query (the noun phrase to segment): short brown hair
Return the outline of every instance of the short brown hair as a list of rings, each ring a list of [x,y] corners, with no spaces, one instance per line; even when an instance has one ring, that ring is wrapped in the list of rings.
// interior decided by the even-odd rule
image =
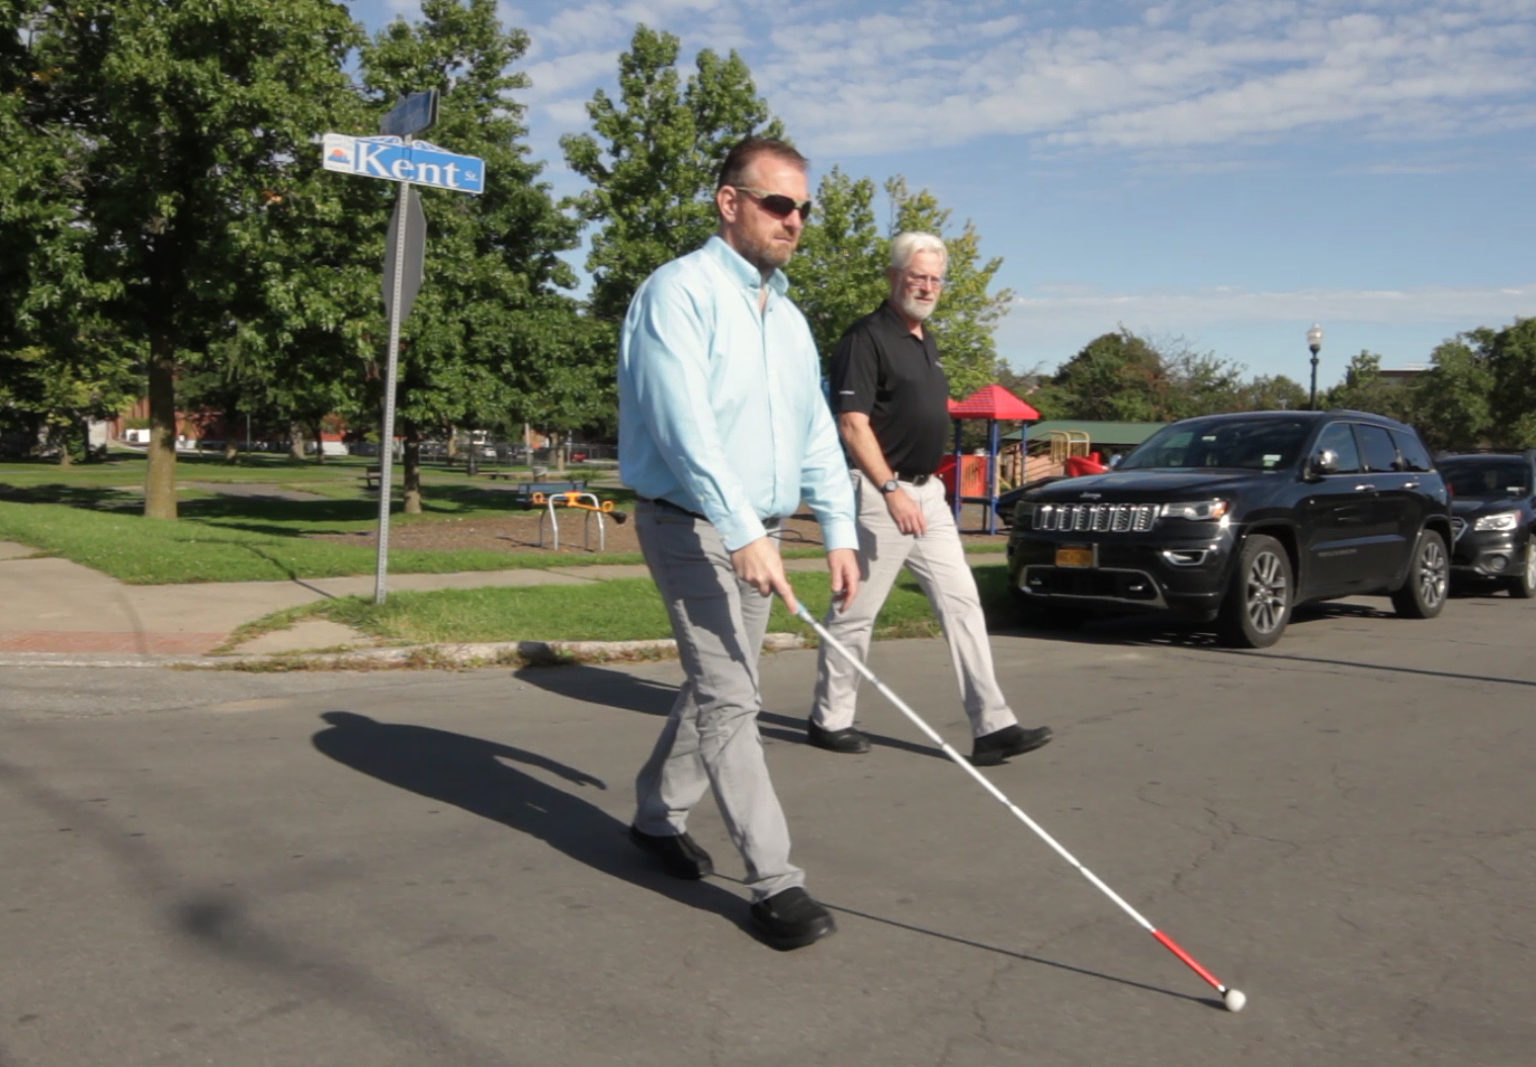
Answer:
[[[760,155],[772,155],[782,160],[796,165],[803,170],[809,166],[809,160],[790,144],[782,140],[752,135],[742,140],[731,149],[722,163],[717,180],[717,189],[727,186],[737,186],[743,181],[746,170]]]

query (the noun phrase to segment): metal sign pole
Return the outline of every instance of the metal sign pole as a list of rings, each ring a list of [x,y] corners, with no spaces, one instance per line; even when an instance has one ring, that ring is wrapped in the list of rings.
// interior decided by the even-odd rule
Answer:
[[[388,351],[381,438],[380,483],[376,580],[374,602],[379,605],[385,603],[389,526],[391,502],[394,424],[399,340],[402,314],[402,294],[408,220],[408,201],[411,194],[411,183],[400,182],[397,204],[397,227],[395,235],[395,260],[393,274],[393,297],[390,303]]]

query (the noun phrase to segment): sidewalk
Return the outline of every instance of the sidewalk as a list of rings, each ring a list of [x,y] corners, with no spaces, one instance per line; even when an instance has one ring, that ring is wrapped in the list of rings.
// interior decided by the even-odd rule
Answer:
[[[212,655],[242,626],[270,614],[325,598],[374,595],[374,575],[283,581],[133,586],[64,559],[39,555],[33,547],[0,540],[0,602],[8,609],[0,613],[0,662],[66,665],[213,663],[337,649],[379,650],[374,638],[328,620],[308,620],[292,628],[255,637],[227,653]],[[388,574],[386,592],[535,585],[578,585],[618,578],[649,576],[645,565],[580,566],[439,574]],[[453,646],[459,658],[487,659],[508,646]],[[510,647],[515,651],[548,650],[537,634]],[[826,565],[821,559],[785,560],[789,569],[820,569]],[[394,660],[407,657],[412,650],[393,647],[382,651]]]

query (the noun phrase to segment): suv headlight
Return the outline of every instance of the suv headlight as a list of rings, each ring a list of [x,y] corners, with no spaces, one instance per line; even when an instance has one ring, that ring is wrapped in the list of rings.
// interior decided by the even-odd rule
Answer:
[[[1171,503],[1164,504],[1162,508],[1162,517],[1182,519],[1190,521],[1217,521],[1223,519],[1229,512],[1230,502],[1220,499],[1202,501]]]
[[[1509,511],[1483,516],[1475,520],[1473,527],[1474,531],[1513,531],[1519,526],[1519,512]]]

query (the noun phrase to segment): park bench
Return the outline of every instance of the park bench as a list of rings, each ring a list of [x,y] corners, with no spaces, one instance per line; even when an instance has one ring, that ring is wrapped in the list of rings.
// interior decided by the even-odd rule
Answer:
[[[377,465],[366,466],[364,474],[365,488],[371,490],[376,490],[380,488],[379,483],[382,471],[382,465]]]

